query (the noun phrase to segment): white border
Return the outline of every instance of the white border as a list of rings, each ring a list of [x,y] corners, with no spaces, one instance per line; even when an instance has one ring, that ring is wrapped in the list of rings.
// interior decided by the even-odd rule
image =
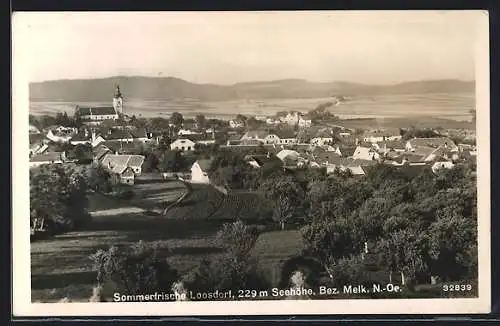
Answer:
[[[13,219],[13,313],[15,317],[42,316],[172,316],[226,315],[335,314],[441,314],[464,313],[490,313],[491,288],[490,243],[490,151],[489,132],[490,128],[489,113],[489,19],[487,11],[470,11],[478,18],[476,46],[476,83],[478,166],[478,210],[479,298],[471,299],[394,299],[287,301],[209,302],[128,303],[31,303],[30,244],[28,233],[29,198],[28,153],[28,118],[29,106],[27,69],[28,55],[36,55],[23,50],[28,40],[26,33],[29,28],[29,18],[36,13],[15,13],[12,20],[13,42],[13,76],[12,139],[13,159],[12,163]],[[113,16],[117,13],[105,13]]]

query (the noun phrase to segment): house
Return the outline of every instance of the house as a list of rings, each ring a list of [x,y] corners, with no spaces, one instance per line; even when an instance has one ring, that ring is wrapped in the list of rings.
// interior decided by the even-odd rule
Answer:
[[[322,146],[333,143],[334,140],[333,137],[315,137],[310,140],[310,144],[313,145],[318,146]]]
[[[311,160],[321,166],[323,165],[327,166],[328,165],[339,165],[342,161],[342,156],[335,152],[324,151],[322,152],[317,152],[313,154]]]
[[[405,144],[403,141],[391,140],[385,140],[387,141],[383,141],[372,143],[373,148],[375,148],[378,152],[382,154],[382,153],[385,154],[389,152],[404,152],[406,148]]]
[[[195,135],[199,134],[201,133],[188,129],[180,129],[177,134],[178,134],[178,136]]]
[[[142,172],[142,165],[144,161],[145,157],[141,155],[128,155],[106,154],[101,162],[102,166],[116,176],[120,182],[131,183],[126,180],[130,180],[130,170],[134,175],[140,175]]]
[[[279,130],[272,134],[268,135],[266,138],[266,143],[273,143],[285,145],[297,144],[298,140],[294,132],[290,130]]]
[[[30,145],[30,150],[29,148],[30,153],[30,157],[36,155],[44,153],[50,147],[46,144],[32,144],[34,145]]]
[[[173,142],[170,145],[171,150],[190,151],[194,150],[195,145],[196,143],[191,140],[187,138],[180,138],[178,139],[177,139]]]
[[[450,139],[446,137],[437,137],[433,138],[414,138],[407,141],[405,147],[407,151],[415,151],[420,147],[424,147],[437,148],[442,146],[448,149],[453,152],[458,151],[458,146]]]
[[[301,127],[310,127],[312,123],[313,122],[309,119],[305,119],[303,115],[304,114],[302,114],[298,112],[290,112],[285,116],[280,118],[280,121],[287,124],[292,125],[297,125]]]
[[[267,118],[266,120],[266,124],[271,125],[276,125],[281,124],[281,121],[273,118]]]
[[[204,159],[202,160],[198,160],[194,163],[193,164],[191,168],[191,182],[194,183],[199,183],[206,184],[210,183],[208,172],[210,168],[212,161],[213,160]]]
[[[276,157],[280,159],[283,162],[292,160],[293,161],[298,161],[300,157],[300,154],[296,151],[291,150],[287,149],[283,149],[276,154]]]
[[[230,128],[234,129],[239,128],[243,128],[245,127],[245,123],[241,120],[237,119],[232,119],[234,120],[230,120],[229,123]]]
[[[269,139],[266,137],[270,134],[266,131],[259,130],[257,131],[249,131],[244,134],[240,139],[242,141],[252,140],[256,140],[263,143],[266,143],[266,139],[269,140],[271,140],[275,137],[271,136]]]
[[[83,107],[77,106],[75,112],[80,118],[84,124],[89,125],[98,125],[104,121],[109,120],[115,120],[119,119],[118,113],[114,107],[109,107],[105,106],[101,107]]]
[[[376,150],[371,147],[357,146],[352,156],[354,159],[371,160],[378,160],[380,157],[380,155]]]
[[[431,168],[434,173],[437,173],[439,170],[444,169],[451,169],[456,165],[452,162],[448,161],[440,161],[434,163]]]
[[[355,151],[357,147],[355,146],[344,146],[340,145],[339,148],[340,154],[341,152],[342,157],[351,157],[353,156]]]
[[[92,141],[91,136],[87,129],[86,129],[82,132],[81,132],[74,134],[70,141],[69,141],[71,145],[88,144],[90,144]]]
[[[59,143],[69,142],[72,137],[73,137],[73,133],[74,133],[72,129],[68,130],[61,131],[59,130],[51,130],[53,129],[49,130],[46,136],[48,139],[54,142]]]
[[[126,184],[134,184],[135,182],[135,173],[134,173],[132,168],[128,167],[120,174],[120,182]]]
[[[37,167],[41,165],[50,164],[61,164],[64,162],[65,156],[63,152],[46,152],[48,153],[32,156],[29,160],[29,166],[30,168]]]

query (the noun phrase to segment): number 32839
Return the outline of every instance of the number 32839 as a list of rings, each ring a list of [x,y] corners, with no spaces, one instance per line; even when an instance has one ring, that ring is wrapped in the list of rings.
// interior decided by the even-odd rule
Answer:
[[[442,290],[446,292],[450,292],[467,291],[471,291],[473,288],[471,284],[445,284],[442,286]]]

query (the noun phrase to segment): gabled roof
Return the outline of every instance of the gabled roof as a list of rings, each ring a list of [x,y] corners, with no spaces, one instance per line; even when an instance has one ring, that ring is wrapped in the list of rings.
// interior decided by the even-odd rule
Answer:
[[[290,158],[294,159],[300,157],[300,154],[297,152],[292,150],[284,149],[275,155],[282,161],[286,158]]]
[[[130,167],[137,168],[141,167],[145,159],[145,157],[141,155],[130,155],[129,160],[126,164]]]
[[[128,178],[133,178],[135,175],[133,170],[129,167],[128,167],[121,173],[121,177]]]
[[[132,139],[134,138],[130,132],[125,130],[117,129],[113,129],[115,130],[111,130],[109,134],[104,135],[104,138],[107,140],[122,139]]]
[[[277,131],[272,133],[279,137],[281,139],[295,139],[296,137],[295,133],[291,130],[277,130]]]
[[[404,141],[401,141],[396,140],[392,141],[385,141],[377,142],[376,144],[382,149],[386,146],[388,150],[393,149],[405,149],[406,145]]]
[[[104,158],[101,164],[106,168],[111,170],[112,172],[120,174],[124,172],[128,167],[137,168],[141,166],[144,161],[144,156],[140,155],[125,155],[107,154]]]
[[[425,146],[418,146],[420,147],[416,147],[414,151],[410,152],[416,155],[419,155],[427,157],[428,156],[436,150],[436,148]]]
[[[129,131],[133,138],[148,138],[147,132],[145,128],[139,128],[137,129]]]
[[[117,114],[116,109],[115,111],[114,107],[91,107],[90,110],[92,115],[113,115]]]
[[[422,155],[405,153],[401,156],[402,161],[404,159],[411,163],[422,162],[423,162],[426,157],[426,155]]]
[[[62,161],[62,153],[60,152],[48,152],[46,153],[34,156],[30,158],[30,162],[45,162]]]
[[[339,146],[339,149],[342,154],[343,157],[349,157],[353,155],[356,149],[356,146],[352,146],[346,147]]]
[[[326,163],[331,164],[340,164],[342,160],[342,156],[341,156],[334,152],[324,151],[319,151],[313,154],[313,160],[317,163],[321,165]]]
[[[248,138],[250,138],[263,139],[269,135],[269,132],[260,130],[256,130],[258,131],[249,131],[243,135],[243,137]]]
[[[414,138],[410,140],[409,141],[412,147],[418,147],[420,146],[436,148],[442,146],[446,144],[450,147],[455,147],[456,145],[452,140],[446,137],[436,137],[434,138]]]
[[[91,136],[89,135],[85,136],[85,134],[83,133],[76,133],[71,139],[71,141],[86,141],[90,140]]]
[[[32,133],[34,134],[29,134],[29,140],[30,144],[42,142],[46,137],[47,136],[43,133]]]

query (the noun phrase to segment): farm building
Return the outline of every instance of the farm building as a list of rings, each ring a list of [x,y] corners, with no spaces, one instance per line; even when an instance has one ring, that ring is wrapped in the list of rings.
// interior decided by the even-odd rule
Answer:
[[[134,183],[133,179],[137,175],[142,174],[142,165],[144,161],[145,157],[141,155],[126,155],[106,154],[103,159],[101,164],[109,171],[115,176],[115,178],[121,182],[130,183]],[[130,170],[133,174],[133,177],[130,174]]]
[[[179,138],[170,144],[170,146],[171,150],[190,151],[194,150],[195,144],[196,143],[187,138]]]
[[[406,151],[415,151],[421,147],[427,147],[435,149],[439,147],[444,147],[448,149],[453,152],[458,151],[458,146],[450,139],[446,137],[438,137],[434,138],[414,138],[406,142]]]
[[[191,168],[191,182],[194,183],[202,183],[206,184],[210,183],[210,181],[208,175],[208,171],[210,167],[212,161],[210,160],[205,159],[203,160],[198,160],[194,163],[193,164]]]

